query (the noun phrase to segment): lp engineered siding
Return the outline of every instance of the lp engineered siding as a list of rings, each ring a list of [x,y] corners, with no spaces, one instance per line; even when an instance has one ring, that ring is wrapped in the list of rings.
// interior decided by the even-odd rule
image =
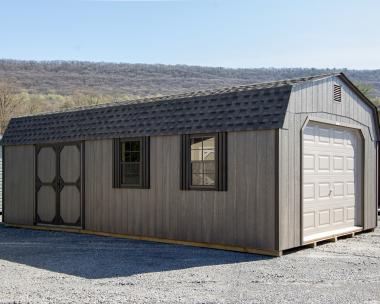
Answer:
[[[34,146],[28,145],[21,145],[19,146],[6,146],[4,156],[5,160],[4,164],[5,176],[4,183],[6,191],[4,191],[4,209],[3,220],[7,223],[30,225],[33,225],[34,211]]]
[[[228,178],[229,192],[209,191],[180,191],[180,136],[165,136],[151,137],[151,189],[120,189],[112,188],[112,145],[112,140],[86,141],[86,187],[86,229],[92,230],[197,242],[231,245],[263,249],[275,249],[275,192],[273,186],[275,182],[275,130],[266,131],[234,132],[228,133]]]
[[[329,123],[335,124],[335,122],[356,126],[363,132],[364,150],[364,218],[363,229],[376,228],[377,222],[375,207],[377,200],[376,162],[377,128],[373,110],[348,88],[346,84],[336,77],[327,78],[294,86],[291,93],[284,125],[280,130],[279,142],[280,168],[279,200],[280,228],[280,249],[284,250],[302,245],[301,234],[301,206],[302,202],[301,193],[301,135],[302,129],[307,119],[320,119]],[[333,102],[333,84],[339,84],[342,90],[341,102]]]

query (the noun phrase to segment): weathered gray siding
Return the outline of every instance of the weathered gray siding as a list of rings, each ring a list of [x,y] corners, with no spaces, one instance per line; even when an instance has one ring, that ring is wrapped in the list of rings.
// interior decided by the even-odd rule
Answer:
[[[353,125],[359,126],[363,133],[365,145],[364,150],[364,161],[365,165],[364,180],[364,229],[376,227],[376,216],[377,195],[376,172],[377,165],[376,158],[376,136],[375,116],[371,108],[367,105],[349,88],[339,78],[330,77],[325,79],[298,85],[293,88],[288,107],[284,125],[279,134],[279,172],[280,176],[279,191],[279,231],[280,249],[296,247],[301,245],[301,174],[301,129],[307,118],[318,118]],[[342,103],[333,102],[333,82],[342,86]]]
[[[4,191],[5,196],[4,203],[4,221],[7,223],[33,225],[34,207],[34,146],[30,145],[22,145],[20,146],[5,146],[5,160],[4,164],[5,176],[5,187]]]
[[[112,189],[112,140],[87,141],[85,148],[86,229],[91,230],[188,241],[230,245],[254,248],[269,249],[276,249],[276,227],[275,162],[276,130],[233,133],[228,134],[228,192],[206,191],[180,191],[180,136],[167,136],[151,137],[151,189]]]

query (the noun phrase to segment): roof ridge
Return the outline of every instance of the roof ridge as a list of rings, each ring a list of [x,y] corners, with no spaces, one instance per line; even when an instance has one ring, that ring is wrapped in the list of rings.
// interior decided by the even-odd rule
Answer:
[[[178,94],[171,94],[167,95],[138,98],[131,100],[127,100],[113,101],[108,103],[93,105],[78,106],[65,109],[56,110],[17,116],[12,118],[19,118],[43,116],[47,115],[74,112],[85,110],[96,109],[117,106],[139,104],[172,100],[177,99],[182,99],[194,97],[198,97],[212,95],[218,95],[237,92],[254,90],[261,86],[267,86],[279,84],[277,87],[297,84],[297,83],[339,75],[342,73],[326,73],[324,74],[319,74],[311,76],[307,76],[263,82],[230,86],[226,86],[217,88],[185,92]],[[261,88],[265,90],[265,87]]]

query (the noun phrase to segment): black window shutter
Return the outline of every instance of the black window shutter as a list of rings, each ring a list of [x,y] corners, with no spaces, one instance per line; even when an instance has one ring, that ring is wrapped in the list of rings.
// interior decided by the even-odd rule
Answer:
[[[142,140],[142,151],[143,159],[142,166],[143,164],[142,188],[149,189],[150,187],[150,137],[143,137]]]
[[[190,163],[190,154],[189,156],[190,148],[190,136],[186,134],[181,136],[181,159],[180,174],[181,178],[180,187],[181,190],[188,190],[190,187],[191,180],[189,180],[191,172]]]
[[[113,187],[115,188],[119,188],[120,186],[120,140],[118,139],[114,139],[113,142]]]
[[[227,133],[225,132],[221,132],[223,133],[218,133],[217,138],[217,145],[218,145],[217,149],[218,153],[217,160],[218,161],[217,168],[218,172],[217,173],[217,190],[220,191],[227,191],[227,186],[228,182],[227,175]]]

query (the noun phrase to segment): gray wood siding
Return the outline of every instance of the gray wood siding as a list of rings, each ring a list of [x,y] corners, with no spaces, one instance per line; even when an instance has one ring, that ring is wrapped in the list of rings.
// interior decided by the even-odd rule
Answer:
[[[180,136],[167,136],[151,137],[151,189],[112,189],[112,140],[87,141],[85,151],[86,229],[91,230],[188,241],[230,245],[264,249],[276,249],[276,216],[275,173],[276,141],[275,131],[234,132],[228,134],[228,192],[206,191],[180,191]]]
[[[364,229],[376,227],[377,221],[376,207],[377,203],[377,193],[376,170],[377,166],[376,155],[376,137],[375,116],[371,108],[367,105],[342,82],[335,76],[324,79],[295,86],[291,94],[284,126],[279,132],[279,172],[280,176],[279,191],[279,232],[280,249],[294,248],[301,245],[301,164],[301,129],[307,117],[324,119],[357,126],[362,129],[364,140],[364,215]],[[342,88],[342,103],[332,101],[333,91],[332,93],[333,83],[339,84]]]
[[[4,221],[7,223],[32,225],[34,216],[34,146],[30,145],[23,145],[19,146],[5,146],[5,162],[4,162],[5,178]]]

